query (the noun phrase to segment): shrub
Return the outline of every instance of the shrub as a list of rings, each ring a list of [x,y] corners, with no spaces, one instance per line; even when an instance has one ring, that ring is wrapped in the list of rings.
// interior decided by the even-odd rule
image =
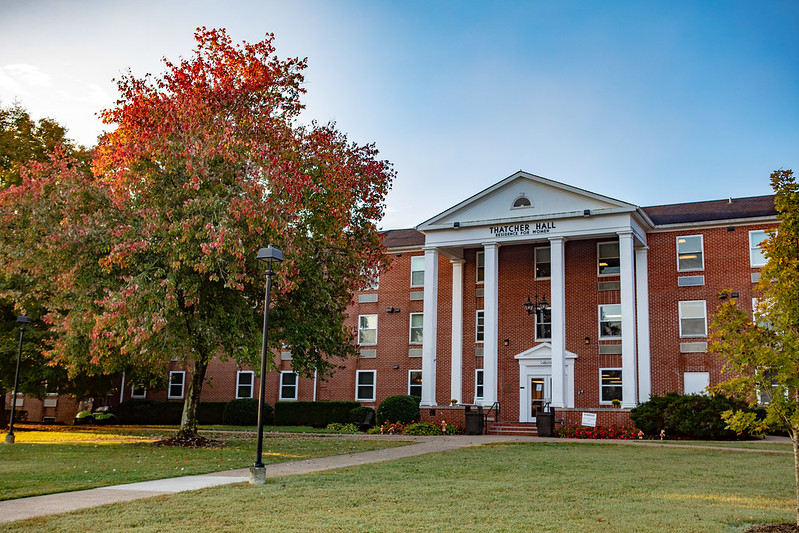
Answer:
[[[327,425],[325,429],[332,432],[339,433],[355,433],[359,432],[359,428],[355,424],[349,423],[345,424],[337,423],[332,423]]]
[[[370,413],[372,414],[372,423],[370,427],[375,424],[374,410],[372,407],[366,406],[360,406],[350,410],[348,417],[348,422],[356,425],[360,427],[364,422],[367,418]]]
[[[382,425],[386,422],[399,422],[407,424],[420,419],[419,403],[415,397],[404,395],[389,396],[380,404],[377,410],[377,424]]]
[[[251,398],[233,400],[227,403],[223,413],[223,423],[226,425],[237,425],[250,426],[258,424],[258,399]],[[271,405],[264,401],[264,423],[269,425],[274,424],[274,411]]]
[[[630,417],[638,428],[648,435],[658,435],[664,427],[664,417],[666,409],[673,403],[682,397],[676,393],[670,393],[664,396],[652,396],[649,401],[643,403],[631,410]]]
[[[721,414],[726,410],[747,410],[743,404],[723,395],[706,396],[702,395],[687,395],[680,397],[665,410],[664,417],[664,428],[667,436],[676,436],[697,439],[729,440],[739,437],[735,432],[726,428],[726,422],[722,421]]]
[[[555,436],[563,438],[594,439],[636,439],[638,431],[633,425],[621,426],[616,425],[609,427],[598,426],[594,427],[574,425],[567,425],[559,428],[555,430]]]
[[[420,435],[424,436],[435,435],[441,435],[442,431],[441,426],[427,421],[422,421],[413,423],[406,426],[402,433],[408,435]]]
[[[223,424],[224,416],[224,411],[228,402],[202,402],[198,404],[197,413],[197,423],[203,425],[216,425]]]
[[[349,414],[352,409],[360,406],[360,402],[348,401],[321,401],[317,402],[307,401],[299,401],[295,402],[278,402],[275,406],[275,421],[277,425],[291,426],[304,425],[323,428],[332,423],[339,423],[344,424],[348,422]]]

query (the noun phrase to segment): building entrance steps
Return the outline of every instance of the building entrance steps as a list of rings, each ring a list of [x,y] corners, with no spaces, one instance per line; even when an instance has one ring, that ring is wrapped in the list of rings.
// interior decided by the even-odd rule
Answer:
[[[487,432],[490,435],[508,435],[531,436],[537,436],[538,432],[536,423],[505,421],[499,421],[489,425]]]

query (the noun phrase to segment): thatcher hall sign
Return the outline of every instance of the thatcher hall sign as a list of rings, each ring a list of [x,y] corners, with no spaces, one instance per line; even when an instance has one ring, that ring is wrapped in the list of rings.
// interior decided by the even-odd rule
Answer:
[[[554,222],[539,222],[541,223],[529,224],[520,224],[501,226],[495,226],[489,227],[490,235],[497,237],[509,237],[548,233],[556,228]]]

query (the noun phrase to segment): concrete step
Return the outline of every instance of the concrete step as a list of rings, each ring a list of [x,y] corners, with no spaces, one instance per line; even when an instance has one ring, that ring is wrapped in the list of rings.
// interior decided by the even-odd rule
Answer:
[[[518,435],[537,436],[537,426],[533,423],[509,422],[496,422],[490,426],[487,432],[488,434],[501,435]]]

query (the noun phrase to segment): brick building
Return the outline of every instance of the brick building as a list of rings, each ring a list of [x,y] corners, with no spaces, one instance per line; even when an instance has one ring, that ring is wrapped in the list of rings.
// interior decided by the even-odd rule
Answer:
[[[360,357],[339,362],[329,379],[300,378],[291,371],[291,353],[276,355],[278,370],[266,376],[267,401],[316,400],[354,400],[376,407],[383,398],[397,394],[420,395],[423,412],[457,419],[461,403],[500,408],[499,420],[535,422],[535,408],[549,402],[568,421],[579,421],[582,412],[596,413],[600,425],[624,421],[628,411],[654,394],[699,392],[720,381],[721,362],[707,352],[708,321],[729,290],[750,311],[764,258],[758,245],[777,223],[772,195],[642,208],[520,171],[412,229],[386,231],[384,243],[393,263],[376,286],[354,294],[348,321],[359,341]],[[257,396],[258,380],[250,369],[215,361],[208,372],[212,385],[203,388],[203,402]],[[133,397],[182,400],[188,378],[176,362],[171,364],[168,391],[144,391],[120,382],[119,401]]]

